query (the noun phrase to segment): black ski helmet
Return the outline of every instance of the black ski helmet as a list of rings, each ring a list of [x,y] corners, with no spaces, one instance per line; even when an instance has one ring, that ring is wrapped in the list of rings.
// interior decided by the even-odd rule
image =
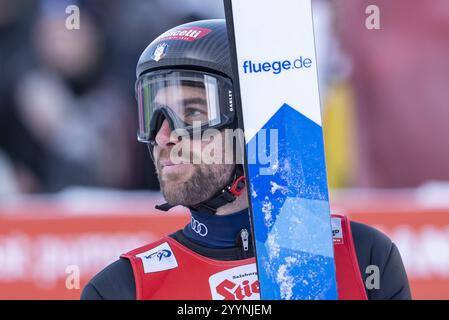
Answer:
[[[204,131],[210,129],[236,128],[236,120],[234,102],[231,64],[229,44],[225,20],[203,20],[180,25],[165,32],[153,41],[143,52],[138,62],[136,70],[137,79],[136,84],[136,98],[138,102],[139,122],[138,140],[152,144],[159,129],[164,119],[168,120],[171,130],[183,129],[187,133],[191,134],[196,130]],[[176,111],[171,108],[159,108],[161,101],[155,101],[159,88],[183,83],[189,83],[195,86],[203,86],[209,98],[207,108],[209,112],[202,117],[200,126],[195,126],[193,118],[183,120],[181,110]]]
[[[187,23],[173,28],[165,32],[148,45],[141,55],[137,65],[136,72],[137,78],[145,73],[161,69],[177,69],[182,68],[191,70],[204,71],[226,76],[230,79],[233,79],[228,38],[225,19],[214,19],[212,20],[204,20]]]

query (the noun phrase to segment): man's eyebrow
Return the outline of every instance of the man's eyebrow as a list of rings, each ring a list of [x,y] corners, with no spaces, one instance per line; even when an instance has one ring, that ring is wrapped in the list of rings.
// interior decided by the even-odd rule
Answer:
[[[191,104],[203,106],[207,107],[207,100],[203,98],[195,97],[197,98],[188,98],[182,99],[179,101],[179,105],[182,106],[186,106]],[[157,109],[164,107],[166,107],[171,108],[166,104],[157,102],[156,100],[154,103],[154,108]]]
[[[199,105],[207,106],[207,100],[203,98],[196,97],[194,98],[186,98],[181,100],[182,105],[196,104]]]

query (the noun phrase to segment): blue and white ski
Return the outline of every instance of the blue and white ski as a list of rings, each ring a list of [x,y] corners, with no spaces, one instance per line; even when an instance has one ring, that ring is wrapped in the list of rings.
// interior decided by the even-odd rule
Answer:
[[[235,82],[236,99],[242,107],[240,111],[240,125],[244,128],[246,145],[246,171],[255,244],[261,299],[293,299],[298,300],[321,299],[337,299],[337,291],[327,184],[313,29],[311,0],[224,0],[228,27],[234,59],[234,71],[238,78]]]

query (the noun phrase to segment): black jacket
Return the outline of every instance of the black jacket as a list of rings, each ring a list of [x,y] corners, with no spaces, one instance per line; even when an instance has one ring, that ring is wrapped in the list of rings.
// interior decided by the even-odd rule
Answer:
[[[379,289],[366,289],[369,300],[400,300],[411,299],[411,294],[405,269],[397,247],[386,235],[373,228],[363,224],[351,222],[351,228],[361,274],[364,282],[371,273],[366,271],[369,265],[375,265],[379,267],[380,273],[380,284]],[[96,275],[84,288],[81,296],[82,300],[97,300],[101,299],[114,300],[122,300],[135,299],[135,283],[131,263],[126,259],[120,258]],[[240,248],[222,249],[211,249],[199,246],[183,236],[182,232],[178,231],[170,236],[182,244],[196,252],[210,258],[222,260],[233,260],[247,258],[242,256]]]

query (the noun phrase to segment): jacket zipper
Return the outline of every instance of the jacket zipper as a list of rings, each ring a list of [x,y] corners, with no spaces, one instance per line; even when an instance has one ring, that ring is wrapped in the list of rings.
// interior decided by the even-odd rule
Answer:
[[[249,249],[249,233],[247,229],[242,229],[240,233],[240,234],[242,241],[244,253],[246,254]]]

